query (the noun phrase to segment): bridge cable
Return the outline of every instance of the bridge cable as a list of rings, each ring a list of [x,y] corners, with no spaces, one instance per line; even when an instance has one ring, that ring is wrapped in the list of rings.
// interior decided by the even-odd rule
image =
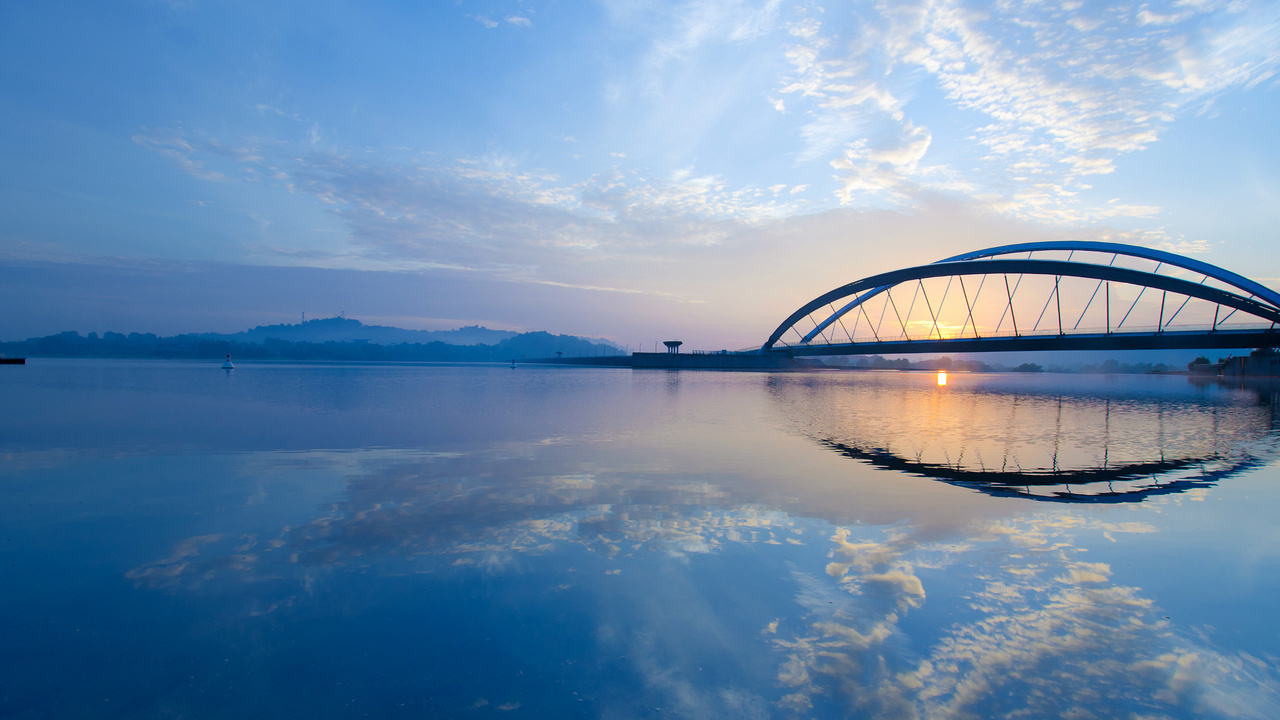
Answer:
[[[976,326],[973,320],[972,311],[972,306],[967,295],[967,291],[963,282],[963,276],[958,276],[960,281],[963,296],[966,304],[967,312],[967,316],[966,325],[962,325],[959,337],[963,337],[966,328],[968,324],[972,324],[974,328],[974,334],[975,338],[980,338]]]
[[[1136,306],[1137,303],[1141,298],[1147,288],[1144,284],[1141,288],[1138,295],[1129,309],[1116,327],[1117,331],[1123,326],[1123,324]],[[1159,262],[1153,273],[1158,273],[1158,271],[1163,264],[1163,262]]]
[[[843,322],[843,315],[837,315],[837,321],[845,332],[851,345],[854,341],[852,333],[848,330],[847,326]],[[833,310],[834,308],[832,304]]]
[[[819,324],[813,317],[812,311],[807,317],[813,322],[815,326],[815,330],[819,329]],[[818,330],[819,335],[821,336],[825,342],[828,339],[820,332],[822,331]],[[803,335],[801,339],[801,344],[808,344]],[[829,340],[826,344],[830,344]]]
[[[846,328],[846,332],[850,339],[850,344],[855,344],[854,335],[858,328],[859,317],[855,314],[855,321],[852,333],[848,329],[844,324],[842,318],[843,317],[839,318],[842,326]]]
[[[973,306],[977,306],[980,299],[981,292],[982,292],[985,285],[985,281],[988,275],[984,274],[981,279],[979,287],[973,299]],[[972,324],[974,328],[975,336],[976,338],[978,335],[976,325],[976,321],[973,321]]]
[[[924,290],[921,280],[920,289],[924,297],[927,309],[929,311],[933,324],[933,326],[926,335],[926,340],[937,328],[937,320],[932,310],[930,301],[927,296],[927,291]],[[939,333],[939,339],[942,339],[940,331]]]
[[[840,315],[836,315],[836,322],[840,323],[840,327],[845,333],[845,337],[849,338],[850,346],[854,341],[854,337],[849,332],[849,328],[845,328],[845,319]],[[831,308],[832,314],[837,313],[835,302],[828,302],[827,306]],[[832,335],[837,332],[832,331]]]
[[[1060,290],[1059,289],[1060,276],[1055,276],[1055,285],[1054,292],[1057,299],[1057,307],[1056,305],[1059,332],[1059,336],[1063,335],[1062,323]]]
[[[1057,287],[1057,278],[1060,276],[1055,276],[1055,289],[1047,299],[1045,304],[1033,328],[1033,334],[1038,330],[1038,326],[1047,310],[1048,305],[1054,300]]]
[[[868,320],[868,324],[877,343],[881,341],[878,335],[878,326],[873,326],[865,310],[865,308],[861,303],[858,307],[862,314]],[[882,315],[883,317],[883,310]]]
[[[1004,277],[1008,299],[1007,309],[1012,321],[1014,328],[1015,338],[1020,336],[1016,324],[1016,315],[1014,312],[1012,298],[1017,289],[1017,285],[1020,284],[1021,275],[1018,282],[1015,286],[1014,291],[1009,289],[1007,274]],[[997,333],[1002,323],[1004,315],[1002,315],[1000,322],[997,326]]]
[[[928,339],[933,333],[934,329],[936,326],[936,318],[932,310],[930,301],[927,296],[927,291],[924,290],[922,280],[920,280],[920,290],[924,296],[928,313],[929,312],[933,326],[926,334],[925,339]]]
[[[913,297],[907,313],[906,319],[910,320],[914,309],[914,305],[922,288],[922,279],[917,279],[917,287],[913,292]],[[904,324],[904,334],[909,340],[910,337]]]
[[[1138,295],[1129,309],[1116,327],[1117,332],[1123,325],[1123,324],[1128,317],[1147,288],[1146,286],[1142,286]]]
[[[879,320],[876,325],[877,331],[882,327],[883,321],[886,313],[890,306],[888,300],[882,304],[882,311]],[[885,290],[886,298],[891,299],[891,288]],[[877,338],[878,340],[878,332],[876,332]]]
[[[813,333],[818,333],[818,337],[822,338],[823,342],[827,342],[827,345],[831,345],[831,340],[828,340],[827,336],[819,329],[823,325],[819,325],[817,320],[813,319],[813,313],[809,313],[809,322],[813,324],[813,331],[808,334],[808,341],[804,338],[800,338],[801,345],[808,345],[813,342]]]
[[[1006,273],[1004,277],[1009,303],[997,326],[997,333],[1002,325],[1005,314],[1009,314],[1013,319],[1015,336],[1019,336],[1016,325],[1016,316],[1013,316],[1013,309],[1012,298],[1019,289],[1023,274],[1020,274],[1011,292],[1009,289]]]
[[[935,326],[936,327],[940,341],[943,337],[938,322],[937,318],[942,316],[942,314],[952,281],[958,276],[953,275],[948,277],[948,281],[942,297],[940,301],[939,308],[934,320]]]
[[[1093,288],[1093,295],[1089,296],[1089,301],[1084,303],[1084,310],[1080,310],[1080,314],[1079,318],[1075,320],[1075,324],[1070,326],[1074,330],[1080,328],[1080,323],[1083,322],[1085,313],[1089,312],[1089,306],[1093,305],[1093,299],[1098,296],[1098,291],[1102,286],[1102,281],[1098,281],[1097,286]],[[1112,255],[1111,263],[1115,263],[1115,259]]]
[[[1073,331],[1077,329],[1091,305],[1103,283],[1103,281],[1099,280],[1098,284],[1078,319],[1073,327]]]
[[[1100,279],[1099,282],[1081,314],[1072,329],[1076,330],[1082,321],[1103,283]],[[1107,326],[1108,335],[1110,331],[1109,326],[1109,282],[1108,285],[1108,294],[1107,300],[1108,302]],[[1113,253],[1111,261],[1107,264],[1112,267],[1119,256]]]
[[[820,335],[822,335],[829,345],[835,344],[833,339],[834,337],[834,329],[829,323],[827,327],[831,329],[831,336],[829,339],[824,333],[820,331]],[[836,312],[833,302],[828,304],[829,308],[833,314]]]
[[[1183,302],[1171,317],[1169,321],[1165,326],[1171,325],[1182,310],[1192,298],[1189,294]],[[1199,284],[1204,285],[1208,278],[1206,274]]]
[[[811,332],[807,339],[811,342],[812,340],[812,332],[817,332],[819,337],[827,344],[831,344],[829,340],[820,328],[822,327],[814,317],[812,311],[808,316],[811,322],[813,322],[815,326],[815,330]]]
[[[896,307],[896,305],[893,301],[890,288],[886,293],[889,299],[889,303],[891,304],[893,309],[902,329],[903,337],[907,340],[911,340],[905,324],[902,320],[902,318]]]

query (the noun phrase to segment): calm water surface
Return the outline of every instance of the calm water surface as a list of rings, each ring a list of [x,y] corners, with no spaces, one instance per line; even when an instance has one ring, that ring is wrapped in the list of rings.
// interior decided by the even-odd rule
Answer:
[[[35,360],[0,372],[0,718],[686,717],[691,718],[1280,717],[1280,529],[1280,441],[1276,387],[1172,377],[950,375],[946,387],[925,374],[740,374],[544,368],[244,364],[228,373],[214,363]]]

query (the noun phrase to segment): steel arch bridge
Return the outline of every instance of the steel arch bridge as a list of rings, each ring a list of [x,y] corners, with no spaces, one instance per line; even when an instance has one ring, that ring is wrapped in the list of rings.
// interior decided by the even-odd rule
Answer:
[[[1280,293],[1223,268],[1169,252],[1118,243],[1079,241],[1017,243],[957,255],[937,262],[874,275],[831,290],[800,307],[778,326],[758,352],[794,356],[1021,351],[1241,348],[1280,346]]]

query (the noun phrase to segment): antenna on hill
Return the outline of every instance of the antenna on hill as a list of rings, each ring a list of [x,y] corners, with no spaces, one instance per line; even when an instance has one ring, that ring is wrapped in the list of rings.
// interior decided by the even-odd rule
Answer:
[[[302,312],[301,315],[301,321],[304,325],[306,321],[305,318],[305,312]]]

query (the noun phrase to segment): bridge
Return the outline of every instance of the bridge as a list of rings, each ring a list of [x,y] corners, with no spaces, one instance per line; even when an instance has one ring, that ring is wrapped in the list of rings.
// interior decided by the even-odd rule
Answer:
[[[1248,348],[1280,346],[1280,293],[1231,271],[1178,254],[1120,243],[1077,241],[1016,243],[962,254],[933,263],[874,275],[830,290],[800,307],[780,324],[757,353],[764,355],[797,356],[1028,351]]]

